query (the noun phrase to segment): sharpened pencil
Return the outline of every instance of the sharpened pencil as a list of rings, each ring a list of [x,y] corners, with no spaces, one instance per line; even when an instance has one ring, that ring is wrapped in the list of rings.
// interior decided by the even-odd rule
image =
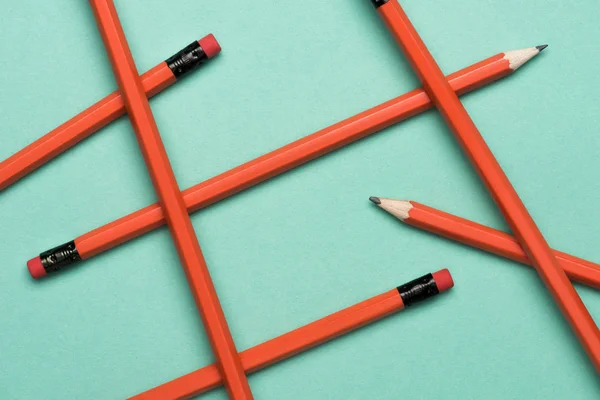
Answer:
[[[428,94],[440,112],[493,198],[553,298],[598,372],[600,372],[600,332],[590,314],[527,210],[507,177],[456,94],[446,80],[441,70],[397,0],[373,1],[378,12],[419,78]]]
[[[72,147],[126,113],[125,105],[121,95],[117,90],[101,100],[0,163],[0,190],[4,189]],[[141,76],[143,88],[147,96],[151,97],[177,82],[182,76],[195,69],[217,53],[210,53],[210,58],[202,47],[208,45],[215,40],[212,34],[192,43],[165,61],[157,65]]]
[[[183,191],[185,205],[189,212],[194,212],[310,161],[427,110],[434,106],[423,89],[416,89],[361,113],[282,147]],[[80,260],[85,260],[165,224],[164,214],[159,204],[154,204],[140,210],[78,237],[71,241],[43,252],[28,262],[28,267],[32,276],[37,279],[60,270]],[[541,52],[536,47],[532,47],[498,54],[448,76],[449,83],[458,94],[463,94],[493,82],[512,73]],[[43,264],[43,268],[36,268]]]
[[[244,351],[240,354],[244,368],[247,373],[253,373],[350,332],[402,310],[407,306],[431,297],[450,289],[454,284],[449,271],[445,269],[422,277],[306,325]],[[215,388],[223,383],[217,367],[213,364],[168,382],[130,398],[130,400],[172,400],[187,399]]]
[[[116,10],[112,0],[89,0],[120,90],[153,184],[166,218],[167,224],[201,316],[212,350],[223,376],[229,397],[238,400],[252,399],[253,397],[213,284],[193,227],[186,209],[167,154],[146,96]],[[216,52],[218,44],[213,42],[211,52]]]
[[[398,200],[374,197],[369,199],[381,208],[401,221],[412,226],[493,254],[527,265],[532,266],[531,262],[520,246],[516,238],[506,233],[413,201]],[[568,254],[557,250],[553,250],[555,256],[568,276],[575,281],[600,290],[600,265]]]

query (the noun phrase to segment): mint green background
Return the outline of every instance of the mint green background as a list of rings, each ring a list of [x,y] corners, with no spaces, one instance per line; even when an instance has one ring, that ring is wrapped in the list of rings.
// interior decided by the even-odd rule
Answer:
[[[370,195],[411,199],[505,230],[505,224],[437,113],[428,112],[193,215],[193,220],[239,350],[245,349],[431,271],[449,266],[457,284],[450,293],[253,375],[250,380],[256,399],[591,399],[600,397],[599,378],[533,270],[404,226],[367,202]],[[0,195],[0,329],[0,399],[117,399],[132,395],[211,363],[213,358],[167,230],[163,228],[51,279],[35,282],[26,273],[25,261],[43,250],[66,241],[156,200],[128,120],[121,119]],[[182,188],[188,187],[273,149],[419,86],[417,81],[368,0],[240,1],[120,1],[116,4],[140,71],[145,71],[195,39],[213,31],[225,49],[220,57],[150,102]],[[547,238],[555,248],[598,262],[600,144],[598,122],[600,9],[597,0],[550,1],[405,0],[404,7],[447,74],[502,51],[549,43],[549,49],[513,76],[464,98],[465,104]],[[0,27],[0,73],[1,159],[5,158],[116,88],[88,2],[23,0],[3,4]],[[600,322],[600,297],[595,290],[576,285],[591,313]],[[216,390],[202,398],[225,399],[224,391]]]

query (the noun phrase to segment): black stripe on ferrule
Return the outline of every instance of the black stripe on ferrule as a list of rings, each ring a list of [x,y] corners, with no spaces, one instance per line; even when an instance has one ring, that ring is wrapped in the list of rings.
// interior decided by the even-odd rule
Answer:
[[[428,274],[416,279],[401,286],[397,287],[397,289],[402,299],[405,306],[409,306],[416,303],[437,295],[439,292],[438,288],[432,274]]]
[[[81,260],[81,256],[79,254],[74,241],[72,241],[46,251],[40,254],[41,263],[47,273],[56,272],[73,263]]]
[[[195,41],[165,61],[177,79],[200,65],[205,61],[208,60],[208,57],[200,45],[198,41]]]
[[[371,0],[375,8],[378,8],[382,6],[387,3],[388,3],[389,0]]]

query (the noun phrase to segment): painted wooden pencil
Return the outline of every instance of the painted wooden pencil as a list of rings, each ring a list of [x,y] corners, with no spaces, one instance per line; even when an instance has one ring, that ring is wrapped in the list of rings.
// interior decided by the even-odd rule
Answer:
[[[112,0],[89,0],[120,90],[153,184],[161,205],[182,265],[186,275],[217,363],[223,374],[226,388],[230,398],[242,400],[253,398],[250,388],[228,326],[193,227],[186,209],[168,157],[146,96],[114,4]],[[213,52],[217,50],[218,44],[212,43]]]
[[[503,232],[413,201],[398,200],[375,197],[369,199],[381,208],[401,221],[412,226],[493,254],[527,265],[532,266],[532,264],[515,237]],[[600,290],[600,265],[568,254],[557,250],[553,250],[555,256],[563,269],[572,280],[595,288]]]
[[[0,163],[0,191],[6,188],[72,147],[126,113],[125,106],[122,96],[119,92],[114,92],[104,98],[67,121]],[[160,63],[145,73],[141,77],[143,88],[149,98],[177,82],[183,76],[198,67],[218,53],[204,51],[204,47],[210,50],[216,40],[212,34],[192,43],[165,61]]]
[[[454,283],[449,271],[446,269],[424,276],[342,310],[241,352],[242,363],[247,373],[252,373],[284,360],[386,317],[418,302],[428,299],[453,287]],[[129,400],[175,400],[188,399],[222,385],[222,376],[214,364],[192,372],[134,396]]]
[[[438,65],[397,0],[374,0],[375,7],[422,83],[426,91],[433,101],[487,188],[548,290],[598,372],[600,373],[600,332],[586,307],[558,262],[552,251],[507,177],[456,94],[451,88]]]
[[[266,154],[185,190],[183,196],[188,212],[194,212],[310,161],[409,118],[434,107],[424,89],[416,89]],[[82,235],[69,242],[43,252],[28,262],[28,267],[31,274],[36,279],[58,271],[81,260],[85,260],[165,224],[165,215],[160,205],[156,203]],[[504,52],[479,62],[448,76],[448,80],[453,89],[459,94],[467,93],[513,73],[528,61],[540,53],[543,47],[533,47],[517,50]]]

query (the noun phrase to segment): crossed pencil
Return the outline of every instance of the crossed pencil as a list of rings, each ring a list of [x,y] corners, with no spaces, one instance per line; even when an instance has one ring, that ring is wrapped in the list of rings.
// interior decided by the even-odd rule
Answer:
[[[417,302],[432,297],[453,287],[454,283],[448,270],[443,270],[427,275],[242,352],[237,352],[188,214],[203,208],[303,164],[434,107],[438,108],[514,232],[513,236],[414,202],[371,197],[371,201],[407,224],[534,267],[553,297],[596,368],[600,371],[600,333],[568,278],[600,289],[600,270],[599,265],[550,248],[457,97],[511,74],[542,51],[546,45],[501,53],[445,77],[396,0],[371,0],[422,82],[423,88],[412,91],[266,154],[183,191],[179,189],[147,100],[220,52],[220,46],[212,34],[196,41],[139,77],[112,0],[90,0],[91,5],[120,90],[108,96],[0,164],[0,190],[10,185],[127,112],[133,127],[160,202],[156,203],[42,253],[27,263],[31,275],[37,279],[89,258],[165,224],[169,228],[214,353],[216,363],[133,397],[137,399],[178,399],[196,395],[223,384],[232,399],[251,399],[252,395],[246,375],[391,314]]]

